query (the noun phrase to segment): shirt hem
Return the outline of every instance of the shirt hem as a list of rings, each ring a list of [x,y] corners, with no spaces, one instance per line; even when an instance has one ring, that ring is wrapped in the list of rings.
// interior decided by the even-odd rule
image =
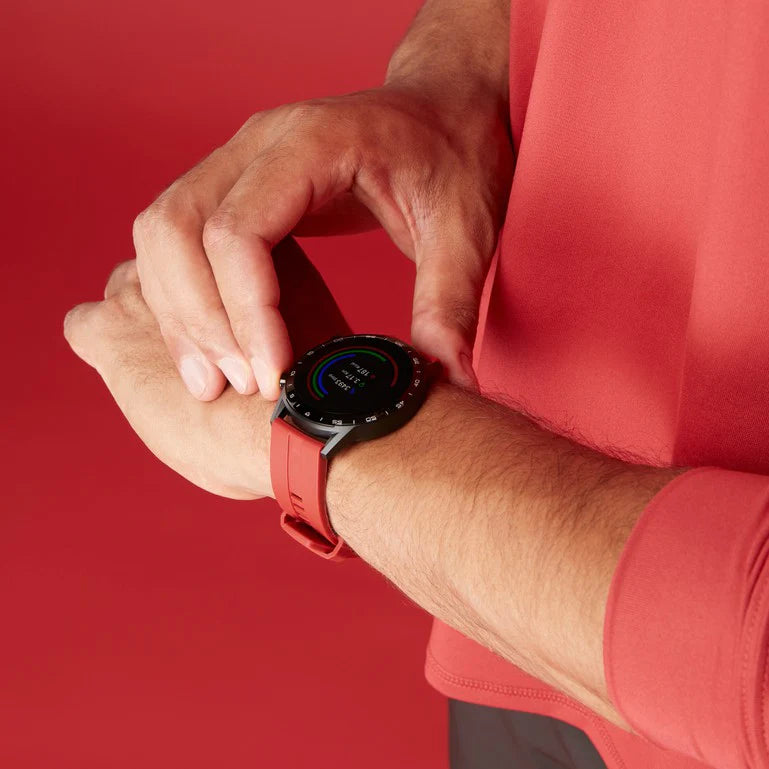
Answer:
[[[609,769],[627,769],[604,723],[604,719],[586,707],[563,695],[550,690],[527,687],[518,687],[455,675],[442,666],[428,647],[425,664],[425,677],[430,685],[445,696],[473,703],[542,714],[561,719],[583,730],[593,742],[596,748]],[[542,703],[540,707],[533,707],[532,700]]]

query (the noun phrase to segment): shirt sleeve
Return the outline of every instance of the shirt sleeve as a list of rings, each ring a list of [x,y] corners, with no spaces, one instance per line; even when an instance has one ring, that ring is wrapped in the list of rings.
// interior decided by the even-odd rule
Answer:
[[[682,753],[719,769],[769,769],[769,669],[766,664],[769,629],[769,477],[707,466],[687,471],[668,483],[651,501],[638,520],[622,552],[611,583],[604,623],[604,666],[610,699],[638,735],[655,745]]]

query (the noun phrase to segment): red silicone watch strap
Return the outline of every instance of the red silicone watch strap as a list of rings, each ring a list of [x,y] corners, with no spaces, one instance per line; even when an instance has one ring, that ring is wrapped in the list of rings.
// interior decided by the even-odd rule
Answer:
[[[340,560],[352,557],[356,554],[336,535],[330,524],[325,501],[327,469],[326,459],[321,453],[324,443],[302,432],[281,418],[277,418],[272,421],[270,455],[271,480],[275,497],[282,510],[281,525],[293,538],[317,554],[329,560]]]

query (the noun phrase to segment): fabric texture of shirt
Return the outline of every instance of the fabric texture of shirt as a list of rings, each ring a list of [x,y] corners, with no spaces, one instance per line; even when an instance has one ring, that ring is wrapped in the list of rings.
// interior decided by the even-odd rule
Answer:
[[[557,717],[586,731],[610,769],[767,769],[769,765],[769,293],[769,3],[765,0],[523,0],[511,3],[510,113],[516,168],[498,254],[484,300],[475,361],[484,393],[508,397],[567,436],[606,453],[652,465],[693,467],[662,489],[645,509],[624,548],[612,580],[604,624],[604,665],[611,700],[637,733],[630,734],[436,620],[427,652],[426,675],[435,688],[456,699]]]

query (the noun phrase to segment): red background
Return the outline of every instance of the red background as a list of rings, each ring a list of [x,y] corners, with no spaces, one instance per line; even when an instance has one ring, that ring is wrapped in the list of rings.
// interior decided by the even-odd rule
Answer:
[[[5,0],[0,31],[0,92],[2,96],[2,327],[6,359],[3,364],[2,503],[0,530],[0,767],[338,767],[446,766],[445,702],[422,679],[422,661],[430,619],[363,564],[329,565],[302,551],[280,532],[274,502],[229,502],[197,489],[157,462],[132,433],[96,374],[70,352],[61,334],[62,317],[73,304],[99,297],[113,264],[131,257],[131,220],[165,185],[230,136],[252,112],[282,102],[358,89],[380,82],[392,48],[406,28],[419,0],[369,4],[346,0],[273,2],[144,0],[120,3]],[[354,329],[407,335],[413,269],[381,233],[302,242],[330,284]],[[358,287],[376,282],[382,290],[362,293]]]

